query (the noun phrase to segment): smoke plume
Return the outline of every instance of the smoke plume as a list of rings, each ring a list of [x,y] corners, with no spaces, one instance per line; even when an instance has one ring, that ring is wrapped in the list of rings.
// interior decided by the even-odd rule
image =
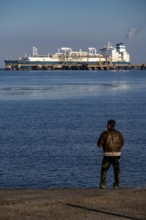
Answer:
[[[140,32],[140,30],[136,28],[130,28],[127,33],[126,36],[127,39],[130,39],[137,36]]]

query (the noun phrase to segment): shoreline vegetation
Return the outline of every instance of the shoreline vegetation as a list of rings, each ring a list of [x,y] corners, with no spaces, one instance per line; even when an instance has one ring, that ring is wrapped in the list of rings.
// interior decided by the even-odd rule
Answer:
[[[95,220],[128,219],[142,220],[146,219],[146,187],[142,188],[122,188],[114,190],[115,189],[103,189],[105,190],[97,189],[63,189],[36,189],[32,190],[16,189],[0,189],[0,220],[25,220],[23,219],[36,220],[40,219],[49,220],[74,220],[97,219]]]

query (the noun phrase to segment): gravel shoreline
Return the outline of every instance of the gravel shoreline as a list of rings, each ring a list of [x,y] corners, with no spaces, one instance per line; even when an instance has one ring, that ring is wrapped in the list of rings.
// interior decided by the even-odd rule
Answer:
[[[95,220],[102,220],[125,219],[146,220],[146,188],[138,188],[136,189],[106,189],[102,190],[98,189],[55,189],[33,190],[22,190],[24,189],[16,190],[10,190],[0,189],[0,220],[41,220]]]

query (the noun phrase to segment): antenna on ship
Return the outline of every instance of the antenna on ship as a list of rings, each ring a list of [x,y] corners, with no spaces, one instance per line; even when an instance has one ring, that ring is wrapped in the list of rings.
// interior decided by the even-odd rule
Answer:
[[[38,52],[36,47],[33,47],[33,55],[34,57],[38,56]]]

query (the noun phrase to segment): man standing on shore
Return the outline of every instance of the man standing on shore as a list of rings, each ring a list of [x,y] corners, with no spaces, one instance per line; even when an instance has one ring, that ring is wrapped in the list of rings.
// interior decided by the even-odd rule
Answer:
[[[114,188],[118,188],[119,187],[120,173],[120,164],[121,148],[124,144],[124,142],[123,137],[121,133],[115,129],[115,120],[109,120],[107,124],[107,130],[101,133],[101,134],[97,142],[97,144],[98,146],[103,148],[104,153],[104,157],[102,162],[101,175],[100,184],[100,188],[103,189],[105,188],[107,172],[112,164],[114,171],[114,177],[115,181],[113,185]]]

